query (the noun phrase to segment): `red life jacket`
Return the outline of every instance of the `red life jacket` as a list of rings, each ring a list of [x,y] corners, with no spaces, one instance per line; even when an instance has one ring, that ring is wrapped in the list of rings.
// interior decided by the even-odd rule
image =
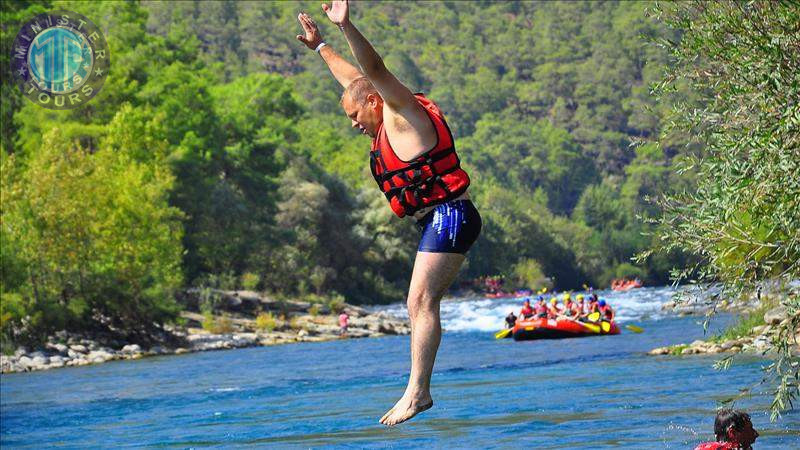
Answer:
[[[379,125],[377,136],[373,141],[370,156],[370,167],[375,180],[389,202],[394,213],[400,217],[413,214],[420,209],[455,199],[466,191],[470,183],[468,175],[460,166],[460,161],[455,151],[454,139],[438,106],[421,94],[414,94],[424,108],[434,126],[437,136],[437,143],[433,148],[409,162],[402,161],[391,147],[384,125]]]
[[[697,445],[694,450],[734,450],[738,448],[738,444],[729,442],[708,442]]]

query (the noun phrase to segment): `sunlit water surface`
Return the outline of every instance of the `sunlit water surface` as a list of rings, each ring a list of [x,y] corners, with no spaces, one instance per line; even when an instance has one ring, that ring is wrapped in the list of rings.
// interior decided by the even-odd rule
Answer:
[[[690,448],[702,440],[710,440],[716,403],[759,381],[765,360],[746,356],[725,373],[713,370],[714,356],[652,357],[643,354],[654,347],[690,341],[704,336],[700,319],[663,314],[659,306],[669,298],[669,289],[642,289],[624,294],[601,293],[619,309],[621,321],[644,327],[645,333],[565,340],[519,342],[494,340],[491,331],[498,329],[509,310],[518,308],[518,300],[465,299],[443,302],[443,321],[446,329],[433,378],[434,408],[408,423],[388,430],[376,421],[404,390],[409,357],[407,336],[277,346],[181,355],[1,376],[0,444],[3,448],[90,447],[326,447],[585,448],[614,447],[647,448]],[[792,412],[772,424],[766,414],[771,398],[763,393],[741,400],[738,406],[750,411],[761,436],[754,448],[800,448],[800,414]],[[712,333],[731,318],[721,317],[710,324]],[[386,309],[402,315],[400,305]]]

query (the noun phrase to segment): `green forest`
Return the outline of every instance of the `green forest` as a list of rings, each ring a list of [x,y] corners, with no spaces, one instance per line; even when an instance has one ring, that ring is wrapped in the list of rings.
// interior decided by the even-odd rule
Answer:
[[[180,308],[172,293],[188,286],[253,289],[314,302],[388,303],[403,300],[418,238],[413,222],[395,219],[368,170],[369,141],[352,130],[339,104],[341,90],[318,55],[296,40],[299,11],[309,12],[320,24],[324,40],[353,62],[339,30],[324,19],[318,2],[187,1],[183,2],[16,2],[2,5],[2,285],[4,338],[90,325],[126,329],[170,320]],[[682,32],[653,17],[651,2],[409,2],[359,3],[352,19],[383,57],[387,67],[414,91],[423,92],[440,105],[452,129],[463,164],[472,179],[471,196],[483,216],[484,228],[459,279],[463,285],[482,276],[502,275],[511,287],[574,289],[585,285],[607,287],[613,277],[639,277],[648,285],[669,283],[671,269],[690,267],[698,258],[676,246],[633,261],[633,257],[659,245],[662,211],[653,199],[695,190],[695,171],[676,171],[677,162],[698,154],[702,148],[689,130],[674,128],[672,104],[694,105],[704,100],[687,82],[676,81],[658,97],[650,94],[677,59],[659,40],[674,42]],[[87,106],[63,112],[44,109],[23,98],[7,73],[11,42],[22,24],[37,13],[52,9],[69,9],[90,17],[104,31],[111,50],[111,72],[101,92]]]

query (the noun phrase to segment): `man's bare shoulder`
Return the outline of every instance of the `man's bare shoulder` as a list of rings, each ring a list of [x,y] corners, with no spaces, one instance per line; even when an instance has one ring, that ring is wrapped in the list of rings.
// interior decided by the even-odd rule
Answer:
[[[384,104],[384,124],[389,142],[397,155],[404,161],[410,161],[434,147],[438,139],[434,125],[423,106],[417,103],[420,114],[416,111],[395,111]]]

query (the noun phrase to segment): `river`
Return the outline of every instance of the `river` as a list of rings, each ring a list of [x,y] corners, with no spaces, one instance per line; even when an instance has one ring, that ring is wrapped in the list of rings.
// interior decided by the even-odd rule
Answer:
[[[712,356],[656,357],[644,355],[651,348],[703,338],[702,318],[675,316],[661,311],[660,305],[670,297],[669,288],[646,288],[623,294],[601,292],[619,311],[619,321],[641,325],[645,333],[563,340],[517,342],[492,339],[509,310],[519,310],[518,300],[459,299],[444,302],[441,309],[445,331],[433,379],[434,408],[406,424],[388,430],[376,421],[403,391],[408,365],[408,336],[275,346],[159,357],[29,373],[1,375],[0,382],[0,444],[3,448],[196,447],[249,447],[302,448],[317,447],[390,448],[429,447],[482,448],[691,448],[702,440],[711,440],[716,403],[760,381],[766,360],[753,356],[742,357],[727,371],[714,371]],[[754,448],[800,448],[800,412],[787,413],[777,422],[770,424],[767,411],[772,397],[760,392],[736,404],[749,411],[760,436]],[[731,317],[720,316],[711,323],[710,332],[724,327]],[[382,309],[403,315],[400,304]]]

